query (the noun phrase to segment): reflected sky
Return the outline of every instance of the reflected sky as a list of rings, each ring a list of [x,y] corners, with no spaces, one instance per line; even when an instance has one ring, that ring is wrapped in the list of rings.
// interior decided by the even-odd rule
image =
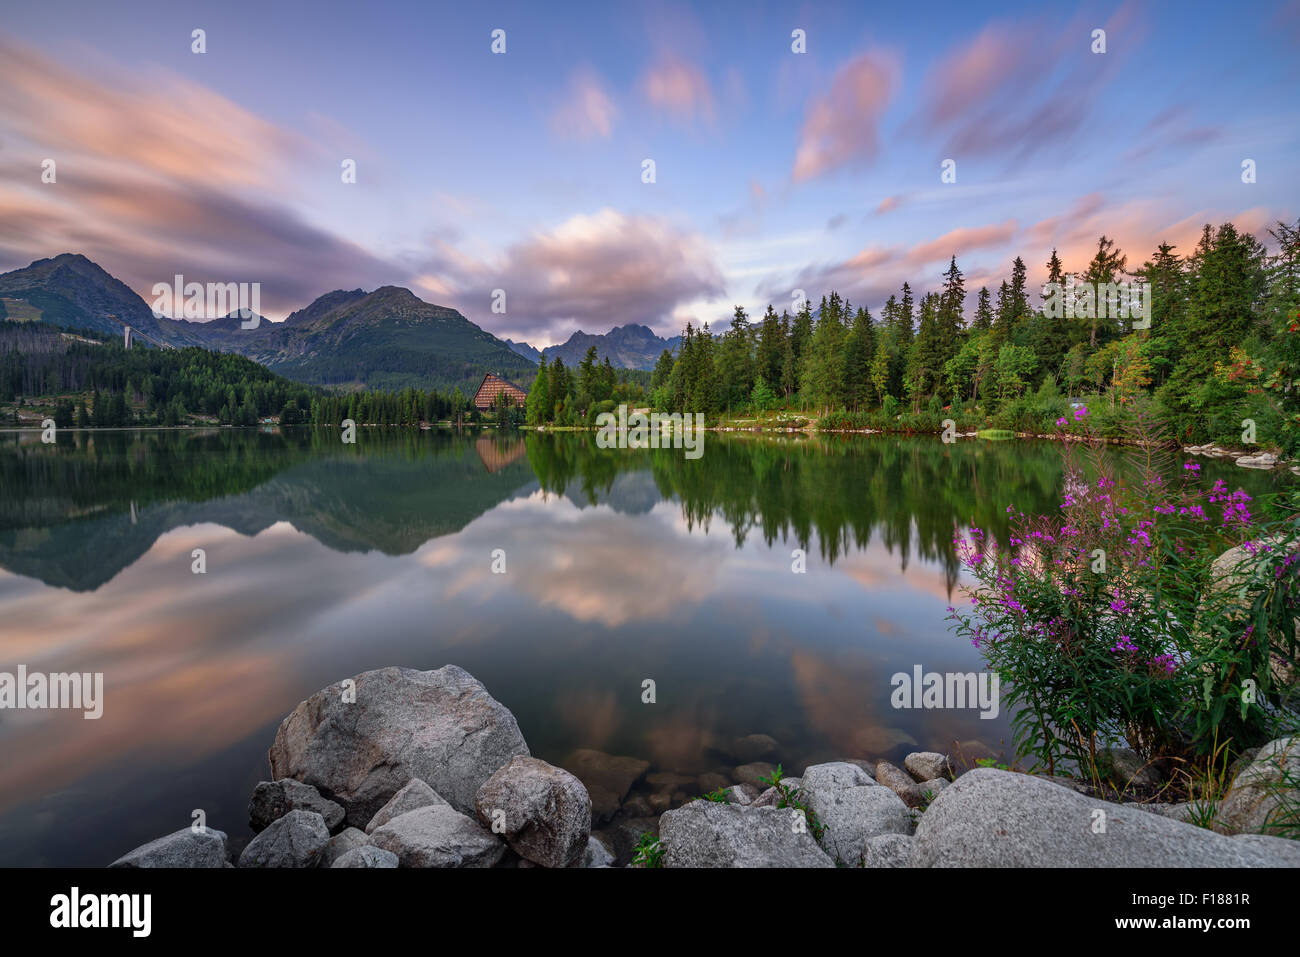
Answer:
[[[375,667],[462,665],[514,712],[534,754],[558,764],[577,747],[642,757],[664,772],[731,774],[733,740],[755,732],[774,736],[787,769],[837,757],[888,758],[977,738],[996,749],[1007,734],[1007,715],[983,721],[976,712],[892,710],[889,677],[899,670],[980,671],[979,654],[947,632],[944,617],[958,579],[950,542],[953,524],[976,519],[995,532],[1003,498],[970,491],[1003,483],[1027,505],[1045,507],[1060,475],[1055,449],[1012,443],[949,450],[933,439],[860,441],[846,448],[791,442],[715,444],[697,464],[646,450],[596,450],[581,436],[516,439],[369,434],[356,450],[250,436],[227,448],[124,437],[116,448],[0,449],[7,491],[0,546],[0,670],[104,672],[103,719],[84,721],[79,712],[0,711],[0,865],[104,864],[130,848],[188,824],[195,808],[238,841],[247,840],[246,802],[254,784],[269,775],[265,754],[280,720],[302,699],[331,682]],[[206,575],[190,571],[195,548],[206,550]],[[796,548],[806,550],[806,574],[791,572]],[[640,700],[646,678],[656,681],[657,703]],[[505,574],[491,570],[496,549],[505,551]],[[116,471],[126,461],[137,463],[126,483]],[[139,465],[165,460],[158,476]]]

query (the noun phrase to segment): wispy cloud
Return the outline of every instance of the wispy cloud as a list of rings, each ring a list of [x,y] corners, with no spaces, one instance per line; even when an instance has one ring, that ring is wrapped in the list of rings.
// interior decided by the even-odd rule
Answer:
[[[890,102],[898,80],[899,67],[895,57],[886,51],[874,51],[855,58],[836,72],[829,89],[823,96],[815,98],[808,108],[797,147],[792,177],[795,182],[806,181],[842,168],[867,166],[876,158],[879,150],[879,123]]]

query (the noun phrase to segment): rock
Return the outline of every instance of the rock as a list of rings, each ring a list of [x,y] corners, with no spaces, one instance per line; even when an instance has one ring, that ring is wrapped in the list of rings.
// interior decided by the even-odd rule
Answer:
[[[712,772],[708,772],[697,776],[695,784],[696,790],[701,794],[708,794],[718,790],[727,789],[731,784],[730,779],[724,775]]]
[[[694,776],[681,774],[674,772],[658,772],[647,775],[646,782],[656,791],[671,793],[684,787],[694,788],[696,780]]]
[[[475,802],[479,821],[490,828],[499,819],[502,824],[494,828],[519,855],[542,866],[556,868],[569,866],[581,857],[588,842],[592,818],[591,800],[581,781],[571,773],[533,757],[517,756],[480,786]]]
[[[1093,788],[1087,783],[1076,779],[1058,775],[1040,774],[1039,777],[1044,780],[1066,788],[1082,795],[1089,796],[1093,794]]]
[[[781,783],[791,792],[798,792],[802,786],[802,777],[796,776],[783,778]]]
[[[1201,867],[1285,866],[1287,856],[1275,848],[1244,842],[1143,810],[1086,797],[1031,775],[981,768],[967,773],[942,792],[921,818],[916,833],[912,865],[919,867]],[[1097,821],[1104,821],[1105,831],[1096,831]]]
[[[349,851],[368,844],[368,838],[365,832],[358,828],[348,827],[331,838],[322,857],[320,866],[325,868],[332,867],[335,861]]]
[[[975,768],[981,760],[1001,761],[1001,755],[979,739],[972,739],[967,741],[957,742],[955,749],[958,759],[954,763],[954,778],[958,774]]]
[[[1236,465],[1247,468],[1266,469],[1271,469],[1275,467],[1278,461],[1277,456],[1269,452],[1263,452],[1256,455],[1247,455],[1236,458]]]
[[[1175,820],[1190,822],[1193,816],[1194,806],[1189,803],[1148,802],[1144,803],[1132,802],[1123,802],[1121,806],[1134,808],[1163,816]]]
[[[489,868],[497,864],[506,853],[506,845],[472,819],[446,804],[425,806],[398,816],[379,827],[370,836],[370,844],[395,853],[402,868]]]
[[[833,867],[833,862],[818,846],[806,827],[796,827],[793,820],[799,813],[792,809],[746,808],[706,801],[696,801],[663,815],[660,821],[660,838],[664,851],[664,866],[673,868],[696,867]]]
[[[751,784],[739,784],[734,785],[727,789],[726,794],[729,803],[740,805],[746,805],[750,804],[758,797],[760,792],[757,787]]]
[[[764,734],[751,734],[744,737],[737,739],[734,745],[734,752],[737,758],[743,763],[750,763],[775,758],[780,744],[771,736]]]
[[[239,857],[238,866],[242,868],[309,868],[318,866],[329,843],[330,835],[323,816],[313,811],[294,809],[273,821],[250,842]]]
[[[641,817],[639,818],[620,818],[607,828],[603,829],[600,834],[603,842],[615,854],[616,862],[622,867],[630,862],[636,847],[644,834],[649,834],[653,837],[658,838],[660,817]]]
[[[753,807],[777,807],[782,798],[781,794],[776,787],[769,787],[750,803],[748,806]]]
[[[950,786],[952,782],[944,778],[936,778],[924,782],[917,785],[922,794],[926,805],[932,802],[942,790]]]
[[[1255,567],[1256,557],[1242,545],[1227,550],[1216,558],[1211,567],[1210,575],[1211,589],[1216,592],[1225,590],[1236,595],[1235,600],[1228,601],[1227,614],[1242,623],[1241,627],[1245,627],[1249,613],[1249,593],[1242,595],[1242,589],[1251,583],[1251,571]],[[1295,669],[1292,663],[1283,658],[1274,647],[1270,657],[1270,676],[1272,681],[1280,687],[1292,686],[1296,679]],[[1276,549],[1286,541],[1282,536],[1276,536],[1255,543],[1256,549],[1264,543]],[[1300,639],[1300,615],[1293,619],[1293,634]],[[1280,644],[1284,636],[1279,635],[1276,643]]]
[[[852,742],[857,753],[876,754],[886,754],[901,746],[916,746],[918,743],[915,738],[901,728],[877,727],[859,728],[853,735]]]
[[[907,806],[913,808],[923,807],[925,803],[922,790],[909,774],[886,761],[882,761],[877,764],[875,771],[875,779],[878,784],[888,788],[900,797]]]
[[[591,868],[612,866],[615,862],[615,856],[599,837],[591,835],[588,840],[580,859],[569,866],[574,867]]]
[[[872,868],[901,868],[910,866],[915,838],[905,835],[890,833],[868,838],[864,843],[861,859],[861,866]]]
[[[640,794],[634,794],[626,799],[622,805],[622,810],[627,817],[634,818],[641,818],[657,816],[649,801],[647,796]],[[599,820],[593,809],[593,821]]]
[[[374,816],[366,825],[365,832],[368,834],[397,816],[422,807],[448,803],[427,784],[419,779],[413,779],[396,793]]]
[[[254,790],[248,809],[250,827],[258,833],[291,810],[298,809],[320,813],[328,828],[332,833],[344,823],[345,811],[340,805],[323,797],[316,788],[291,778],[287,778],[272,782],[260,782]]]
[[[663,813],[670,809],[672,803],[670,794],[663,792],[656,792],[648,796],[647,800],[653,814],[658,815]]]
[[[580,749],[573,752],[562,762],[562,767],[581,779],[592,801],[594,820],[607,822],[618,810],[634,784],[642,778],[650,767],[649,762],[634,757],[616,756],[592,749]]]
[[[459,811],[472,811],[474,796],[484,780],[513,757],[530,753],[511,712],[490,696],[478,680],[459,667],[450,664],[433,672],[391,667],[360,674],[355,680],[355,702],[346,703],[344,682],[333,684],[304,701],[281,723],[268,757],[276,778],[291,777],[312,785],[345,808],[348,822],[361,828],[410,780],[420,778]]]
[[[1096,751],[1096,764],[1099,773],[1112,784],[1123,792],[1135,787],[1142,788],[1159,788],[1162,779],[1159,772],[1132,750],[1125,748],[1104,748]]]
[[[196,832],[189,826],[136,848],[111,863],[111,868],[223,868],[228,866],[227,836],[225,832],[213,828],[205,827]]]
[[[1277,866],[1300,867],[1300,841],[1281,837],[1259,834],[1239,834],[1230,839],[1235,843],[1240,844],[1277,858]]]
[[[1281,833],[1286,822],[1293,829],[1300,823],[1297,819],[1297,807],[1300,803],[1300,735],[1287,738],[1279,738],[1261,747],[1252,760],[1234,779],[1227,794],[1218,805],[1215,827],[1225,833]]]
[[[907,755],[904,760],[904,768],[919,782],[925,782],[940,778],[952,778],[952,767],[948,756],[934,752],[914,752]]]
[[[874,781],[875,777],[875,769],[877,762],[864,759],[850,758],[843,759],[843,763],[853,764],[864,770]]]
[[[739,766],[734,769],[733,776],[735,780],[741,783],[748,783],[760,788],[769,786],[760,779],[769,778],[775,773],[775,766],[766,762],[754,762]]]
[[[886,833],[910,834],[912,827],[912,818],[905,803],[891,790],[876,783],[859,767],[843,762],[808,767],[803,776],[801,799],[825,829],[820,843],[831,856],[847,864],[852,864],[860,860],[862,847],[867,838]]]
[[[362,845],[346,852],[336,859],[331,866],[335,868],[398,868],[399,862],[397,855],[389,851],[370,845]]]

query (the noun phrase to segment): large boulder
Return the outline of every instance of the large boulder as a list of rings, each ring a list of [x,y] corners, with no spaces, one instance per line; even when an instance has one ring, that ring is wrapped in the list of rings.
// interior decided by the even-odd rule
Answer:
[[[1285,826],[1294,831],[1300,824],[1300,736],[1275,739],[1258,750],[1253,759],[1235,778],[1227,794],[1217,807],[1215,828],[1226,833],[1282,833]]]
[[[486,780],[478,791],[475,802],[479,821],[504,837],[514,851],[526,859],[545,867],[567,867],[582,857],[589,838],[592,818],[591,800],[581,781],[571,773],[533,757],[517,756]]]
[[[1294,845],[1300,857],[1300,844],[1275,838],[1263,843],[1231,838],[1147,811],[1090,798],[1034,776],[992,769],[978,769],[965,774],[936,798],[917,825],[912,867],[1202,867],[1295,866],[1285,845]]]
[[[273,782],[261,782],[256,786],[248,808],[250,826],[255,832],[259,832],[290,811],[296,809],[311,811],[321,814],[329,830],[333,832],[343,824],[345,813],[340,805],[323,797],[316,788],[290,778]]]
[[[912,818],[906,805],[898,795],[875,781],[860,767],[843,761],[811,766],[802,775],[801,799],[824,829],[820,839],[821,846],[834,858],[846,864],[855,865],[859,862],[864,842],[869,838],[888,833],[907,835],[912,831]]]
[[[366,825],[365,831],[367,835],[394,818],[410,811],[423,807],[448,803],[427,784],[419,779],[414,779],[396,793],[375,815]]]
[[[354,690],[344,682],[335,683],[300,703],[280,725],[268,757],[276,778],[290,777],[314,786],[345,809],[348,823],[362,828],[412,778],[422,779],[459,811],[472,812],[474,796],[484,780],[513,757],[530,753],[511,711],[491,697],[480,682],[458,666],[449,665],[431,672],[391,667],[357,675]]]
[[[861,866],[869,868],[905,868],[911,866],[911,861],[915,838],[895,833],[888,833],[869,838],[865,841],[862,851]]]
[[[294,809],[272,822],[247,845],[239,858],[238,866],[242,868],[309,868],[318,866],[323,859],[330,840],[330,834],[323,817],[317,812]]]
[[[227,836],[225,832],[206,827],[197,830],[187,827],[138,847],[119,858],[108,866],[115,868],[223,868],[228,866]]]
[[[446,804],[424,806],[394,818],[371,833],[370,844],[396,854],[402,868],[489,868],[497,864],[505,854],[506,846],[472,819]]]
[[[650,766],[649,761],[627,756],[617,756],[591,749],[578,749],[570,754],[562,763],[563,767],[578,777],[584,783],[592,802],[594,820],[599,821],[608,821],[618,812],[633,785],[645,775]]]
[[[707,867],[767,868],[772,867],[834,867],[833,861],[818,847],[800,813],[794,809],[752,808],[701,800],[691,802],[660,817],[660,839],[664,852],[663,865],[670,868]]]

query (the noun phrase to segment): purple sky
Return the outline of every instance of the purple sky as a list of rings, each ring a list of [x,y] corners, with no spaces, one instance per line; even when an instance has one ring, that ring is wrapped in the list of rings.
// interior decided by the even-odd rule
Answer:
[[[0,50],[0,269],[69,251],[87,254],[150,300],[154,282],[261,282],[263,311],[276,320],[330,289],[404,284],[429,301],[454,306],[491,332],[540,345],[634,321],[672,335],[689,319],[720,324],[739,302],[753,312],[788,306],[800,288],[816,299],[833,288],[875,311],[905,278],[921,291],[935,286],[954,253],[972,291],[999,283],[1019,253],[1038,282],[1053,245],[1069,268],[1083,269],[1102,231],[1113,237],[1135,267],[1165,238],[1189,253],[1203,223],[1230,220],[1267,241],[1267,225],[1300,216],[1299,3],[1084,5],[1045,10],[1041,4],[901,6],[868,12],[860,2],[754,10],[754,3],[541,5],[96,3],[47,1],[5,11]],[[506,314],[492,314],[492,290],[506,290]],[[956,183],[940,182],[943,160],[956,161]],[[56,161],[56,183],[41,182],[43,160]],[[492,30],[505,30],[506,52],[492,53]],[[345,159],[356,161],[357,183],[341,181]],[[193,30],[206,31],[206,53],[192,52]],[[1255,160],[1257,182],[1241,182],[1245,159]],[[1095,29],[1106,30],[1106,52],[1092,53]],[[642,183],[643,160],[655,161],[656,182]],[[806,35],[806,53],[792,52],[792,30]]]

